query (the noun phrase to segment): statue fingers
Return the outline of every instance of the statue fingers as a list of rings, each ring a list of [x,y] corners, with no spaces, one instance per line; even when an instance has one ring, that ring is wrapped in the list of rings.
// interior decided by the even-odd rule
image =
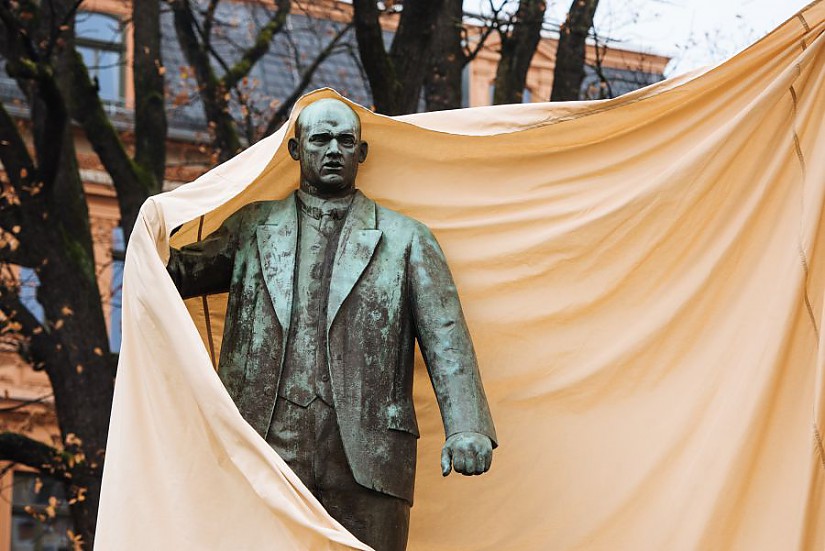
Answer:
[[[465,452],[464,471],[461,473],[469,476],[470,475],[474,475],[476,471],[476,465],[477,463],[475,455],[471,452]]]
[[[447,477],[451,470],[452,452],[451,448],[445,445],[442,450],[441,459],[442,476]]]
[[[486,472],[490,469],[492,458],[492,450],[484,450],[478,453],[478,459],[477,474],[482,474]]]
[[[483,474],[488,468],[489,463],[487,457],[483,451],[476,454],[475,467],[474,474],[477,475]]]
[[[465,454],[459,450],[453,456],[453,467],[455,471],[460,473],[465,474]]]

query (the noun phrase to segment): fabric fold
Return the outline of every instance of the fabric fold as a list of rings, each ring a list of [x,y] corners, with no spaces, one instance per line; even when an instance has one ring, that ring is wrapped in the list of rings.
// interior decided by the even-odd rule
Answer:
[[[444,431],[426,375],[416,377],[416,407],[421,435],[410,551],[592,549],[820,549],[825,543],[825,472],[822,323],[825,310],[825,117],[825,4],[818,0],[736,57],[720,65],[606,101],[491,107],[388,118],[356,106],[371,153],[358,175],[358,187],[381,204],[422,221],[434,231],[452,268],[474,341],[499,440],[491,471],[482,477],[440,477],[439,460]],[[292,472],[240,416],[215,373],[207,346],[219,353],[226,296],[181,300],[163,267],[169,250],[204,238],[245,203],[284,197],[297,186],[298,168],[284,148],[298,111],[316,99],[339,96],[328,89],[301,98],[287,126],[189,184],[147,201],[128,247],[123,290],[123,337],[97,538],[97,549],[366,549],[325,513]]]

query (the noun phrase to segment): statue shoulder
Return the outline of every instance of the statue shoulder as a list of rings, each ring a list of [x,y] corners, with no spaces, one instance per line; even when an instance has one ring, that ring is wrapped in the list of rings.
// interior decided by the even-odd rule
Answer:
[[[428,227],[423,223],[413,218],[394,210],[384,207],[376,202],[376,217],[378,229],[392,232],[412,238],[423,236],[429,237],[433,234]]]
[[[248,203],[242,206],[230,215],[223,224],[238,228],[243,227],[254,227],[264,222],[269,216],[273,210],[284,204],[285,198],[280,200],[265,200]]]

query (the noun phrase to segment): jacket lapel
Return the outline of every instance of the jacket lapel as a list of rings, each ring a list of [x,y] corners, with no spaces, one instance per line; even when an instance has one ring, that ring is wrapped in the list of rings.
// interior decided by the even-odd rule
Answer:
[[[342,229],[332,271],[330,285],[327,316],[327,331],[330,328],[342,304],[350,293],[370,261],[382,235],[381,230],[375,229],[376,225],[375,203],[363,195],[360,191],[356,191],[350,211]]]
[[[284,340],[288,332],[291,314],[297,243],[297,215],[294,192],[282,201],[277,202],[264,223],[257,227],[257,243],[263,277],[264,281],[283,332]]]

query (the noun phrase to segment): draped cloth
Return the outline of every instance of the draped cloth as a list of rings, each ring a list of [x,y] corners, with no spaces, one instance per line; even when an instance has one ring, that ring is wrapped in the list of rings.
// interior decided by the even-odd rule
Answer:
[[[422,433],[409,549],[413,551],[590,549],[669,550],[716,549],[822,549],[825,545],[825,455],[822,442],[825,351],[821,335],[825,305],[825,3],[815,2],[743,53],[717,67],[680,77],[607,101],[489,107],[388,118],[356,106],[371,152],[358,177],[358,187],[380,203],[420,220],[433,229],[452,267],[474,342],[500,440],[491,471],[482,477],[440,476],[439,455],[443,439],[437,407],[425,373],[416,374],[416,404]],[[129,243],[124,277],[123,339],[107,455],[97,539],[97,549],[365,549],[328,516],[291,471],[240,416],[213,370],[220,344],[225,296],[191,299],[185,307],[163,267],[169,250],[208,235],[230,214],[249,201],[282,198],[297,186],[299,172],[284,147],[301,107],[336,93],[325,89],[304,96],[287,126],[191,183],[147,201]]]

